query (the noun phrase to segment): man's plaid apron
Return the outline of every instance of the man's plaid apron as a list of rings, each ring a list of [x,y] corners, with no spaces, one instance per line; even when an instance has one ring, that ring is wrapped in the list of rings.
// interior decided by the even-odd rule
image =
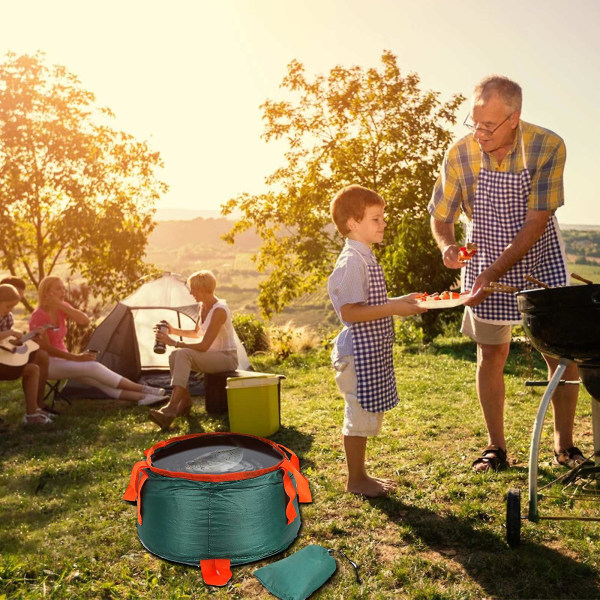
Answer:
[[[523,154],[524,169],[520,173],[496,172],[480,168],[473,207],[473,214],[467,229],[467,242],[477,243],[477,252],[464,269],[462,284],[463,291],[472,289],[476,277],[491,265],[512,241],[523,225],[527,211],[528,200],[531,189],[531,177],[527,167],[524,145],[521,136],[521,150]],[[530,286],[525,279],[525,275],[530,275],[552,287],[565,285],[567,280],[566,259],[562,241],[555,216],[551,216],[543,234],[524,257],[499,279],[500,282],[521,289]],[[471,308],[478,319],[499,324],[517,324],[521,322],[516,297],[510,294],[494,293],[477,306]]]

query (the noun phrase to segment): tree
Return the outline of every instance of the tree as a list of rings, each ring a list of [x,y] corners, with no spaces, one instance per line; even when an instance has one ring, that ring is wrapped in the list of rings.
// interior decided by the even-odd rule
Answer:
[[[159,154],[127,134],[110,127],[114,116],[109,109],[96,107],[94,94],[84,89],[77,78],[64,67],[46,64],[44,54],[18,56],[10,52],[0,67],[0,244],[0,265],[11,273],[29,279],[36,288],[42,278],[55,272],[59,265],[64,265],[70,274],[77,273],[87,280],[91,293],[105,300],[117,299],[130,284],[148,271],[143,261],[148,234],[153,230],[154,204],[167,187],[156,178],[155,170],[162,165]]]
[[[283,140],[287,143],[286,164],[267,177],[268,192],[258,195],[243,194],[228,201],[223,208],[224,215],[237,210],[242,215],[225,238],[230,242],[242,232],[253,226],[263,241],[254,259],[259,270],[268,272],[268,277],[261,285],[259,304],[266,317],[278,311],[296,297],[323,282],[330,271],[343,242],[330,225],[329,203],[334,194],[345,185],[358,183],[377,191],[387,202],[388,225],[383,247],[375,251],[385,270],[391,294],[448,289],[455,281],[456,273],[445,269],[430,233],[426,208],[444,152],[452,136],[447,126],[456,122],[455,114],[464,98],[458,94],[443,104],[437,92],[420,90],[417,74],[402,75],[395,56],[387,51],[381,55],[381,69],[335,66],[326,76],[318,75],[309,81],[300,62],[291,61],[281,87],[287,90],[290,100],[268,101],[261,106],[265,128],[263,137],[266,141]],[[435,315],[428,314],[423,323],[431,336],[436,332]]]

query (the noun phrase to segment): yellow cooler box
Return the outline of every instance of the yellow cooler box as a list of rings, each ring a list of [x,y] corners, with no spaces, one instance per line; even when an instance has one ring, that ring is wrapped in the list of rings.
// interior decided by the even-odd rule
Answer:
[[[280,426],[280,382],[284,377],[280,375],[256,374],[256,375],[237,377],[228,377],[226,387],[230,428],[231,432],[243,433],[263,437],[267,437],[277,432]]]

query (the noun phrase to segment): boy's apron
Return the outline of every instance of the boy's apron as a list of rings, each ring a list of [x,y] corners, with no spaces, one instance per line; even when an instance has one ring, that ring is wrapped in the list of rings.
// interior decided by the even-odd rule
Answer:
[[[531,177],[528,170],[522,134],[520,131],[524,169],[516,173],[491,171],[483,167],[483,157],[474,199],[472,219],[468,223],[466,241],[477,243],[477,252],[462,271],[462,291],[471,290],[477,276],[493,263],[513,240],[525,222],[531,188]],[[552,287],[565,285],[567,280],[566,257],[555,215],[549,219],[543,234],[524,257],[500,278],[499,282],[522,289],[528,286],[525,276],[530,275]],[[470,308],[477,319],[498,324],[517,324],[522,322],[515,295],[495,292],[479,305]]]
[[[357,398],[362,408],[371,412],[381,412],[389,410],[398,404],[398,397],[393,362],[393,349],[394,337],[393,316],[363,322],[351,323],[350,327],[353,343],[353,352],[357,381]],[[357,252],[367,267],[369,280],[369,290],[367,304],[371,306],[387,304],[388,300],[386,285],[382,267],[378,264],[369,265],[361,254]]]

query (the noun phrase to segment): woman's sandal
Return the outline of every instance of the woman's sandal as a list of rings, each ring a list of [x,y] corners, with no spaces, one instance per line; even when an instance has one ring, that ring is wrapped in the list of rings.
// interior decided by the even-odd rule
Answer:
[[[55,415],[55,416],[60,414],[60,412],[46,404],[45,404],[37,409],[40,410],[49,415]]]
[[[505,469],[509,466],[508,464],[506,451],[499,447],[494,445],[491,445],[484,449],[481,456],[476,459],[472,464],[473,469],[477,472],[480,473],[486,472],[490,470],[499,471]],[[478,465],[483,465],[479,468],[477,468]]]
[[[582,464],[586,461],[583,455],[580,450],[576,447],[571,447],[557,453],[555,450],[554,455],[554,459],[556,464],[567,467],[572,469]]]

